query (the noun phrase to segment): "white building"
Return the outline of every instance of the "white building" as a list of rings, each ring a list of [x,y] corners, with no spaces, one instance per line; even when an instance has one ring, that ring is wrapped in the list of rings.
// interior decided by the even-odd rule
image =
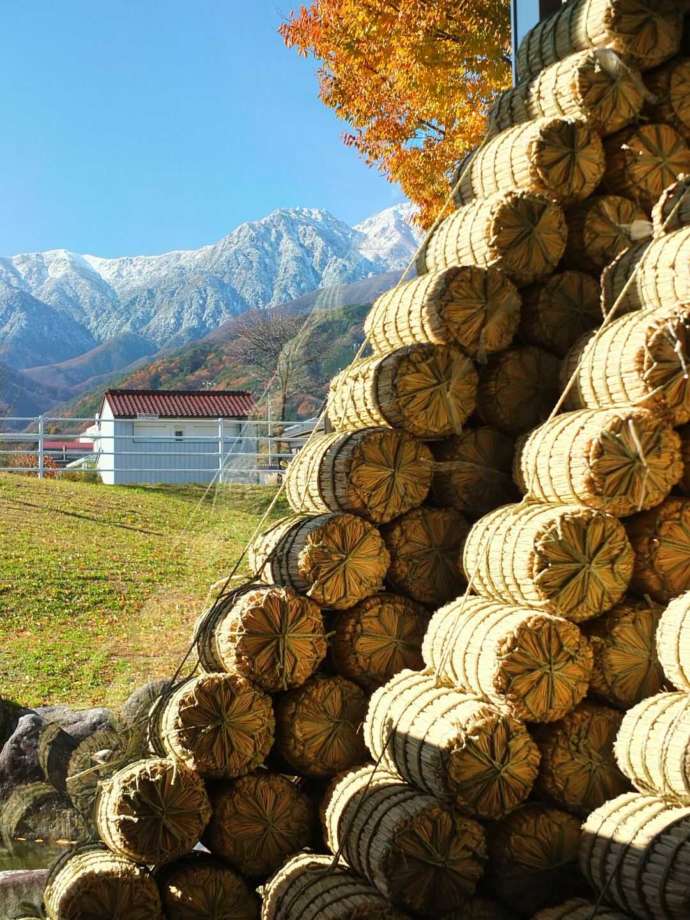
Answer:
[[[215,479],[226,482],[256,481],[258,435],[256,422],[248,421],[256,408],[252,397],[247,391],[219,391],[133,390],[111,389],[105,393],[94,425],[84,431],[83,440],[93,441],[94,466],[105,484],[168,483],[210,483]]]

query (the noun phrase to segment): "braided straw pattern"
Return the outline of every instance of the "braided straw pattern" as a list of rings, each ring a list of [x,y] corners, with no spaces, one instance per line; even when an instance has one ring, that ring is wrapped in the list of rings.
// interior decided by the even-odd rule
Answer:
[[[635,554],[635,563],[631,586],[637,594],[650,597],[659,603],[664,604],[690,589],[690,500],[672,497],[646,513],[635,516],[627,525],[628,535]]]
[[[460,910],[451,912],[443,915],[443,920],[514,920],[515,915],[509,910],[497,901],[486,897],[473,897],[465,902]]]
[[[338,673],[370,690],[380,686],[400,671],[406,668],[417,670],[423,667],[421,648],[429,617],[426,609],[405,597],[383,592],[368,598],[349,610],[341,613],[335,619],[330,645],[333,666]]]
[[[524,191],[514,190],[495,194],[486,200],[478,199],[461,208],[442,221],[424,244],[417,259],[418,274],[458,265],[497,266],[517,285],[522,286],[543,279],[555,269],[565,250],[567,234],[564,212],[558,205],[547,197]]]
[[[506,604],[525,605],[579,622],[596,617],[619,601],[628,587],[633,567],[633,554],[623,526],[612,516],[577,505],[546,505],[525,503],[498,508],[475,523],[467,537],[462,564],[475,592]]]
[[[677,181],[666,188],[652,210],[652,219],[654,235],[658,237],[690,225],[690,174],[685,174],[679,177]]]
[[[67,793],[73,805],[85,818],[90,819],[98,791],[99,782],[112,776],[128,756],[126,733],[112,729],[101,729],[86,737],[77,745],[70,758],[67,771],[66,782]],[[110,755],[105,762],[93,756],[103,751],[110,751]]]
[[[624,911],[641,920],[687,920],[690,902],[690,809],[671,806],[662,799],[628,792],[608,802],[590,814],[584,825],[579,859],[581,871],[593,886]]]
[[[627,250],[602,272],[602,306],[604,313],[608,313],[618,301],[618,314],[641,309],[673,308],[679,304],[690,303],[690,227],[656,237],[652,242],[637,243]],[[624,292],[624,287],[634,273],[634,278]]]
[[[526,122],[502,131],[471,156],[468,167],[455,187],[454,196],[457,205],[461,206],[477,198],[486,198],[496,193],[518,188],[539,194],[550,195],[562,203],[581,201],[590,195],[600,182],[604,172],[605,162],[603,146],[599,134],[582,119],[551,117]]]
[[[573,378],[566,402],[567,408],[605,408],[632,404],[649,409],[661,417],[669,417],[675,426],[690,421],[690,307],[682,306],[673,310],[631,313],[611,322],[595,336],[574,346],[562,367],[561,376],[564,383]]]
[[[690,171],[690,149],[682,136],[669,125],[656,123],[627,128],[609,137],[605,140],[606,164],[602,185],[606,191],[628,197],[650,212],[665,188],[681,175]]]
[[[508,434],[515,435],[532,429],[548,416],[558,394],[559,360],[542,349],[528,345],[515,348],[491,357],[486,366],[482,368],[477,393],[477,414],[484,423]]]
[[[429,447],[402,431],[385,428],[371,428],[352,432],[326,434],[316,437],[298,453],[289,465],[285,481],[285,495],[294,512],[313,513],[340,511],[358,514],[375,523],[384,523],[421,504],[428,494],[432,475],[432,458]]]
[[[510,344],[518,324],[521,298],[513,283],[497,267],[483,268],[473,265],[457,265],[427,274],[385,292],[374,303],[365,320],[364,327],[367,340],[375,354],[384,354],[404,346],[427,343],[437,345],[456,344],[473,357],[503,350]]]
[[[685,593],[670,602],[661,616],[656,635],[656,645],[658,656],[666,678],[676,687],[686,691],[690,691],[690,594]]]
[[[275,751],[296,771],[308,776],[319,777],[332,776],[366,760],[366,752],[362,738],[362,727],[367,707],[367,696],[360,687],[340,676],[328,676],[317,674],[301,687],[288,692],[276,701],[277,726]]]
[[[389,564],[389,554],[377,529],[359,517],[344,513],[329,513],[313,517],[297,516],[281,520],[257,537],[248,553],[249,564],[254,574],[267,583],[287,586],[310,597],[319,604],[337,609],[346,609],[380,589]]]
[[[507,705],[517,718],[535,722],[548,722],[560,719],[586,695],[592,665],[592,653],[588,643],[574,623],[524,607],[512,607],[479,597],[455,600],[439,610],[431,619],[422,650],[425,664],[435,671],[437,678],[462,690],[480,694],[499,705]]]
[[[616,54],[609,48],[596,48],[574,53],[541,71],[534,79],[519,83],[514,87],[500,93],[489,112],[489,132],[493,133],[542,117],[577,117],[585,119],[589,125],[603,135],[615,132],[627,126],[640,112],[643,102],[643,90],[639,73],[623,64]]]
[[[629,920],[628,916],[603,905],[594,904],[582,898],[573,898],[556,907],[545,908],[533,916],[532,920],[591,920],[595,917],[599,920]]]
[[[67,796],[45,781],[23,784],[15,782],[0,807],[0,839],[10,854],[19,841],[31,843],[39,840],[46,844],[68,841],[83,840],[87,834],[87,829],[82,819],[72,806]]]
[[[659,505],[681,477],[683,470],[680,452],[680,438],[672,428],[645,408],[621,407],[609,409],[586,409],[565,413],[550,420],[530,434],[515,454],[514,477],[519,487],[533,499],[550,502],[577,502],[621,517]]]
[[[119,771],[101,786],[96,804],[96,825],[101,839],[112,852],[119,856],[147,865],[157,865],[169,862],[186,854],[196,845],[211,815],[210,804],[201,778],[183,763],[165,759],[149,759],[135,762]]]
[[[370,752],[382,769],[395,773],[419,789],[460,810],[481,818],[496,819],[520,805],[530,793],[538,772],[539,751],[521,722],[478,696],[438,686],[434,674],[403,671],[372,695],[364,728],[365,740]]]
[[[460,907],[466,897],[472,895],[482,874],[486,855],[484,831],[476,821],[458,815],[429,796],[418,792],[395,776],[368,766],[346,774],[335,783],[327,797],[324,819],[326,841],[333,853],[342,850],[344,859],[353,870],[368,879],[383,895],[402,907],[425,916],[435,917],[439,911],[448,911]]]
[[[622,709],[626,709],[643,699],[658,692],[664,680],[664,676],[656,651],[656,633],[662,609],[649,601],[627,598],[607,613],[584,626],[584,631],[592,646],[594,657],[594,663],[589,691],[604,701]]]
[[[307,794],[293,781],[285,776],[265,770],[261,770],[230,783],[214,784],[209,792],[213,812],[211,820],[202,838],[204,845],[216,856],[245,876],[264,877],[277,870],[289,856],[310,843],[314,835],[316,820],[315,810]]]
[[[520,81],[532,77],[556,61],[564,59],[574,52],[590,48],[607,46],[625,59],[643,70],[657,66],[678,52],[682,30],[682,16],[676,4],[670,0],[570,0],[562,9],[543,20],[526,34],[519,47],[517,62]]]
[[[596,703],[586,702],[580,704],[560,721],[542,729],[536,739],[541,752],[541,768],[536,790],[563,809],[584,816],[610,799],[628,790],[628,784],[618,768],[613,752],[614,741],[623,715],[616,710]]]
[[[615,754],[619,767],[638,791],[667,798],[677,804],[690,805],[690,696],[684,691],[660,693],[640,702],[625,714],[615,743]]]
[[[218,918],[230,920],[259,920],[259,902],[256,895],[239,875],[227,867],[202,853],[196,852],[184,859],[162,869],[156,875],[167,920],[214,920]]]
[[[671,126],[687,139],[690,139],[690,58],[678,58],[657,69],[645,74],[645,84],[654,98],[646,102],[645,113],[651,121],[665,123]]]
[[[156,883],[145,869],[100,847],[93,846],[76,851],[54,871],[48,880],[44,893],[44,902],[48,920],[82,920],[101,917],[116,920],[162,920],[163,916],[160,897]]]
[[[405,916],[390,906],[386,899],[365,881],[343,865],[333,865],[332,857],[306,853],[302,853],[290,859],[267,884],[263,892],[262,920],[405,920]]]
[[[596,195],[566,211],[568,238],[564,261],[569,267],[596,275],[643,234],[649,235],[648,214],[634,201],[618,195]]]
[[[547,350],[562,358],[568,350],[582,335],[601,323],[600,288],[596,280],[589,275],[576,271],[566,271],[552,275],[546,282],[523,289],[523,303],[519,333],[520,340]]]

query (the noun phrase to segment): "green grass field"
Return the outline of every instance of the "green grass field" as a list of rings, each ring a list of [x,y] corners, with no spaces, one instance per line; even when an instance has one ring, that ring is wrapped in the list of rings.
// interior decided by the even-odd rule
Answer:
[[[240,553],[274,494],[274,489],[255,486],[222,486],[206,495],[203,488],[191,486],[116,487],[0,474],[0,693],[27,705],[57,702],[112,705],[124,699],[138,682],[171,672],[189,644],[192,626],[202,608],[210,584],[225,575]],[[278,505],[273,516],[285,514],[285,505]]]

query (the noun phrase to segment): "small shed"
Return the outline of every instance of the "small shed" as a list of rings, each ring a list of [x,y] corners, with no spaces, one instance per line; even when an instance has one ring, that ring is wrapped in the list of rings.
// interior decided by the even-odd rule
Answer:
[[[212,390],[199,391],[110,389],[105,392],[94,424],[83,435],[94,443],[95,466],[105,484],[172,483],[248,482],[256,480],[258,441],[257,422],[252,420],[256,404],[248,391]]]

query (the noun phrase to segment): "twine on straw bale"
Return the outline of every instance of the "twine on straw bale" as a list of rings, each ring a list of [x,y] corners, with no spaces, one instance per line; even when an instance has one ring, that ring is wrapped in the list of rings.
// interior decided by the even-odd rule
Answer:
[[[527,345],[516,347],[492,357],[481,370],[477,395],[477,413],[482,422],[509,435],[516,435],[532,429],[547,417],[558,395],[559,360],[541,348]]]
[[[640,112],[644,99],[644,90],[639,73],[627,65],[609,48],[593,48],[572,54],[541,71],[532,80],[521,82],[514,87],[500,93],[488,113],[489,132],[496,133],[512,126],[542,117],[577,117],[585,119],[589,125],[603,135],[615,132],[627,126]]]
[[[196,641],[201,664],[206,671],[224,671],[241,675],[267,692],[285,690],[303,684],[318,667],[326,655],[327,643],[322,613],[317,604],[288,587],[268,586],[249,586],[246,590],[221,600],[203,616],[196,628]]]
[[[97,795],[99,782],[110,777],[126,762],[128,754],[127,745],[128,741],[126,733],[112,729],[103,729],[88,736],[79,743],[70,757],[66,781],[66,789],[70,799],[77,810],[87,818],[91,818]]]
[[[523,305],[519,330],[520,340],[563,357],[571,346],[585,333],[601,323],[600,289],[597,281],[589,275],[578,271],[565,271],[554,274],[545,282],[522,289]]]
[[[402,429],[412,435],[424,439],[441,438],[457,432],[474,409],[477,383],[477,373],[472,361],[455,346],[415,345],[401,348],[393,352],[356,361],[333,379],[330,384],[327,407],[328,416],[336,430],[348,430],[379,426]]]
[[[211,820],[202,838],[204,845],[216,856],[245,876],[264,877],[277,870],[289,856],[312,842],[316,820],[313,804],[296,782],[285,776],[265,770],[260,770],[230,783],[218,783],[210,788],[209,793],[213,812]]]
[[[488,834],[489,859],[489,882],[499,898],[509,906],[517,906],[522,915],[528,916],[557,899],[583,893],[584,886],[577,876],[576,867],[580,837],[580,820],[568,813],[548,806],[529,803],[493,825]]]
[[[547,66],[575,52],[589,48],[607,46],[624,59],[643,70],[658,66],[678,52],[682,31],[682,15],[674,0],[573,0],[560,10],[543,20],[527,33],[520,43],[517,62],[520,81],[535,76]]]
[[[438,225],[424,244],[417,259],[417,268],[419,275],[457,265],[477,265],[481,267],[497,266],[519,287],[542,280],[555,269],[565,250],[567,235],[567,227],[562,209],[550,198],[521,190],[496,193],[487,199],[478,199],[456,211]]]
[[[450,508],[435,508],[424,506],[407,513],[383,528],[382,532],[391,560],[387,576],[387,583],[393,591],[406,594],[415,601],[432,606],[437,606],[456,596],[462,589],[464,582],[458,562],[469,526],[462,514]]]
[[[520,313],[520,296],[514,285],[499,268],[483,268],[473,265],[455,265],[438,271],[434,271],[393,288],[380,296],[374,303],[365,320],[364,329],[368,343],[376,354],[384,354],[404,346],[416,344],[457,345],[468,354],[481,360],[484,355],[502,350],[509,345],[516,331]]]
[[[599,920],[628,920],[628,916],[606,906],[593,903],[582,898],[573,898],[555,907],[546,908],[534,915],[533,920],[591,920],[595,917]]]
[[[592,653],[588,642],[573,623],[526,607],[512,607],[479,597],[458,598],[442,608],[432,617],[424,640],[423,653],[425,665],[434,670],[439,679],[465,691],[480,694],[499,705],[507,705],[517,718],[535,722],[545,722],[559,720],[586,695],[592,666]]]
[[[517,491],[512,479],[513,441],[509,436],[487,426],[469,428],[459,435],[431,445],[435,462],[431,488],[432,499],[439,505],[453,508],[473,518],[480,517],[497,506],[514,500],[517,496]]]
[[[541,754],[541,768],[536,790],[559,807],[583,816],[612,798],[628,790],[629,785],[618,767],[613,753],[614,741],[622,719],[620,712],[607,706],[586,701],[580,704],[557,723],[541,728],[536,738]]]
[[[98,846],[80,848],[55,866],[49,876],[43,896],[47,917],[51,920],[148,920],[163,920],[161,901],[157,885],[147,870]]]
[[[604,150],[601,139],[594,129],[582,118],[558,117],[538,118],[512,127],[499,133],[474,153],[463,167],[461,177],[454,189],[454,199],[459,208],[475,199],[485,199],[493,194],[519,188],[534,193],[548,195],[565,204],[583,200],[593,192],[603,177],[605,165]]]
[[[683,470],[680,452],[680,438],[667,422],[645,408],[620,407],[608,409],[586,409],[565,413],[548,421],[529,435],[515,453],[514,477],[521,490],[537,501],[556,502],[575,502],[619,516],[626,516],[658,505],[681,478]]]
[[[634,591],[643,596],[647,595],[659,603],[664,604],[690,589],[690,500],[671,497],[655,508],[633,518],[627,525],[628,535],[635,554],[635,563],[631,585]]]
[[[360,687],[343,677],[317,674],[301,687],[288,692],[276,702],[276,752],[296,771],[312,777],[331,776],[362,762],[367,758],[362,735],[362,728],[367,706],[367,696]]]
[[[428,494],[432,473],[432,458],[429,447],[403,431],[386,428],[366,428],[359,431],[328,434],[317,437],[303,447],[289,465],[285,479],[285,495],[294,512],[313,513],[336,511],[358,514],[377,524],[384,523],[421,504]]]
[[[690,808],[673,807],[661,799],[636,793],[626,793],[606,803],[589,815],[583,827],[579,859],[581,870],[592,886],[623,911],[643,920],[650,918],[657,920],[687,920],[690,909]]]
[[[690,594],[683,593],[670,602],[661,615],[656,634],[656,647],[660,664],[667,679],[678,689],[690,691]]]
[[[664,677],[656,650],[655,639],[662,609],[650,601],[627,598],[602,616],[584,625],[584,631],[592,646],[594,658],[590,689],[595,696],[619,708],[626,709],[643,699],[656,693],[661,687]]]
[[[153,758],[130,764],[101,785],[96,804],[96,824],[100,837],[109,849],[117,855],[145,865],[159,865],[181,857],[195,847],[211,815],[209,800],[201,777],[184,764],[166,759]]]
[[[357,516],[345,513],[326,513],[315,517],[295,516],[279,521],[257,537],[248,551],[249,564],[255,574],[267,583],[291,587],[322,605],[336,609],[347,609],[381,588],[389,563],[389,556],[380,534],[374,526]]]
[[[564,261],[569,267],[596,275],[634,242],[651,235],[652,230],[647,213],[634,201],[627,197],[610,194],[606,195],[596,195],[566,211],[566,218],[568,226],[568,240]]]
[[[0,807],[0,839],[6,849],[12,852],[17,843],[31,843],[37,841],[49,844],[67,845],[87,838],[87,829],[82,818],[76,811],[65,794],[46,782],[31,783],[14,785]]]
[[[486,853],[484,831],[476,821],[460,816],[431,797],[423,794],[402,782],[397,776],[367,766],[348,773],[335,782],[328,795],[324,818],[325,837],[332,852],[342,852],[344,859],[353,870],[368,879],[381,893],[395,904],[425,916],[436,916],[439,911],[448,911],[461,906],[465,898],[472,895],[483,872]]]
[[[238,874],[226,866],[203,853],[196,852],[165,867],[156,874],[166,920],[258,920],[260,910],[258,897]]]
[[[669,124],[685,138],[690,140],[690,59],[683,57],[672,60],[663,66],[646,73],[644,81],[651,95],[647,100],[644,113],[650,121]]]
[[[405,920],[405,915],[394,909],[384,897],[370,884],[341,863],[335,866],[331,856],[303,853],[291,858],[268,882],[263,892],[262,920]]]
[[[338,673],[369,690],[379,687],[400,671],[407,668],[417,670],[423,667],[421,648],[429,617],[427,609],[405,597],[390,593],[381,593],[368,598],[349,610],[338,614],[334,619],[330,648],[333,666]]]
[[[658,237],[686,227],[690,224],[690,174],[684,174],[675,182],[666,188],[652,209],[652,220],[654,235]]]
[[[479,818],[496,819],[514,809],[527,798],[536,779],[539,763],[539,750],[521,722],[478,696],[439,686],[433,674],[403,671],[372,695],[364,728],[365,739],[370,752],[383,769],[395,773],[419,789],[460,810]]]
[[[633,569],[633,554],[624,528],[613,516],[576,505],[522,504],[500,507],[475,523],[468,536],[463,554],[463,567],[476,593],[508,604],[525,605],[579,622],[596,617],[619,601],[627,589]]]

